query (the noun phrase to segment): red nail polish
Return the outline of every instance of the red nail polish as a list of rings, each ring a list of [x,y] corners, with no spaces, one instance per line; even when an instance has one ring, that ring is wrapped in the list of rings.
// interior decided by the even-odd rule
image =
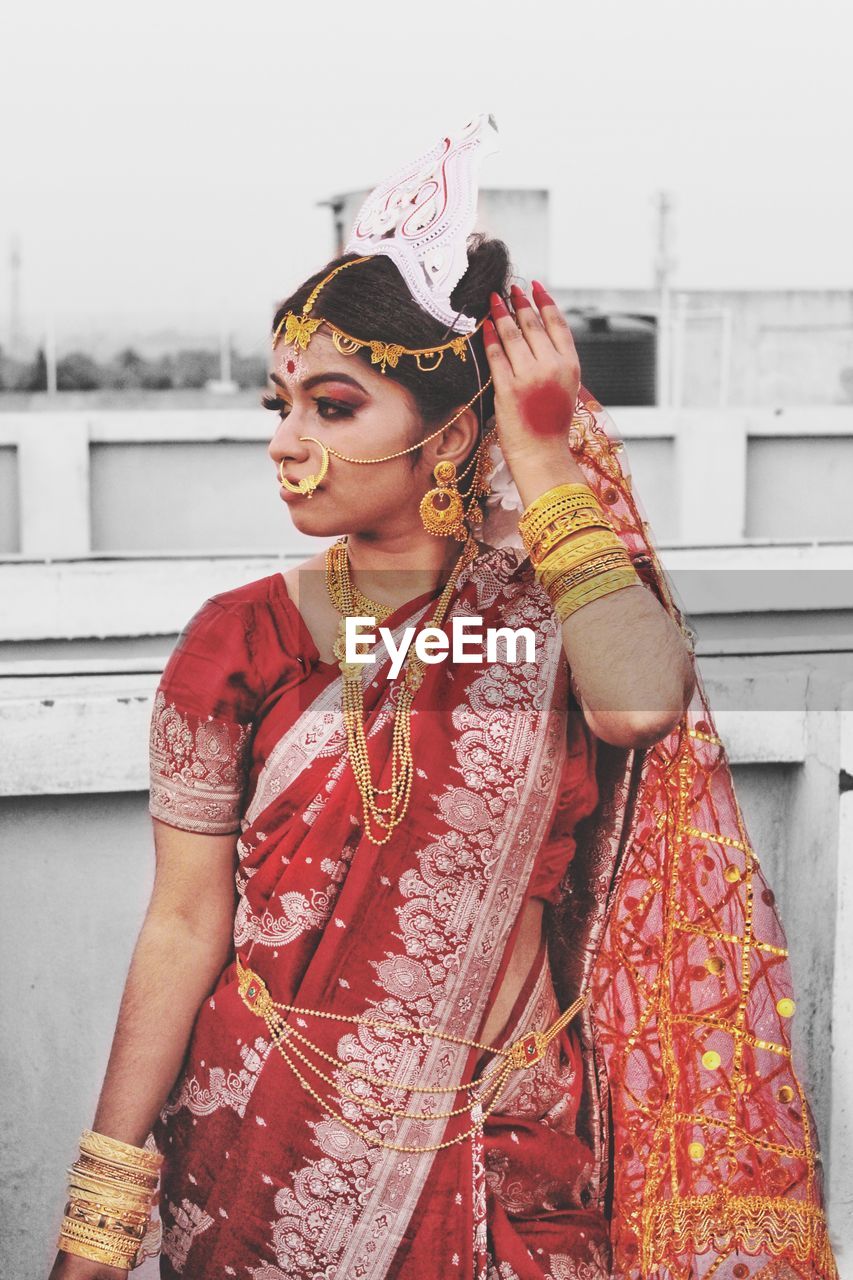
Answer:
[[[532,284],[534,296],[538,303],[540,299],[543,303],[556,305],[555,301],[539,281],[533,280]]]
[[[513,303],[516,309],[532,306],[530,302],[523,290],[517,285],[511,285],[511,291]]]
[[[503,300],[497,292],[492,292],[491,297],[491,307],[494,313],[498,315],[509,315],[508,308],[507,308]]]

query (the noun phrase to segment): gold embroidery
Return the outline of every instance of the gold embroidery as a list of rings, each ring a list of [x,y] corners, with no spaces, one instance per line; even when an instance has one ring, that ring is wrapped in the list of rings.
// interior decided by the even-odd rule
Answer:
[[[751,1252],[792,1253],[798,1260],[812,1263],[817,1269],[814,1276],[835,1277],[836,1269],[828,1236],[825,1212],[815,1205],[780,1197],[756,1196],[733,1196],[721,1191],[707,1196],[690,1196],[653,1203],[644,1211],[645,1227],[648,1232],[648,1252],[650,1259],[688,1251],[703,1253],[714,1247],[721,1248],[726,1237],[733,1237],[743,1249]],[[653,1263],[648,1260],[642,1268],[651,1270]]]

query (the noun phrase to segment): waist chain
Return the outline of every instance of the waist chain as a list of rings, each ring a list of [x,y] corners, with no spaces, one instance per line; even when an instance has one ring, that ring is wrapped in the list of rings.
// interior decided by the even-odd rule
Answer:
[[[263,980],[236,956],[239,993],[245,1005],[265,1022],[273,1042],[304,1089],[321,1108],[349,1130],[372,1145],[399,1152],[418,1153],[437,1151],[471,1138],[495,1108],[512,1072],[532,1067],[541,1060],[552,1040],[564,1029],[587,1000],[583,994],[546,1030],[529,1030],[506,1047],[499,1048],[442,1031],[388,1019],[380,1015],[355,1016],[308,1008],[273,1000]],[[417,1035],[479,1050],[494,1056],[498,1061],[476,1080],[451,1084],[407,1084],[380,1077],[325,1051],[283,1015],[293,1015],[297,1020],[310,1017]],[[422,1146],[395,1144],[353,1123],[342,1111],[347,1102],[374,1113],[376,1121],[426,1121],[447,1119],[467,1113],[472,1117],[472,1125],[463,1132],[440,1143]],[[473,1095],[465,1105],[444,1111],[408,1111],[395,1108],[366,1096],[365,1084],[379,1089],[418,1094],[457,1094],[463,1091]],[[348,1080],[361,1081],[362,1094],[351,1092],[322,1069],[322,1061],[345,1073]],[[337,1108],[317,1091],[304,1072],[323,1082],[338,1094],[342,1104]]]

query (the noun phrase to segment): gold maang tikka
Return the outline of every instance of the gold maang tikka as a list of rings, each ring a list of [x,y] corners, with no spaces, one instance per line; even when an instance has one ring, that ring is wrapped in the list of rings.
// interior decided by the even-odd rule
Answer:
[[[480,329],[486,318],[480,320],[470,334],[458,335],[447,342],[424,348],[411,349],[397,343],[390,343],[382,340],[358,338],[348,333],[326,318],[312,315],[314,306],[321,291],[338,273],[350,267],[370,260],[370,256],[353,259],[336,267],[315,286],[304,305],[300,315],[290,311],[282,317],[273,335],[272,344],[274,351],[284,326],[284,341],[298,350],[306,350],[315,332],[323,325],[329,330],[336,349],[343,355],[353,355],[364,348],[369,348],[371,364],[380,366],[380,370],[384,375],[387,365],[395,369],[400,359],[405,356],[414,358],[420,372],[433,372],[439,367],[446,351],[451,351],[464,362],[467,358],[467,350],[470,337]]]

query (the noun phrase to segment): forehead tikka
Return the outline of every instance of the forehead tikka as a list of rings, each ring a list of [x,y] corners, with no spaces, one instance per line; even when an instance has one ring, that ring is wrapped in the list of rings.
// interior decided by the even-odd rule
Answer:
[[[315,303],[322,289],[340,272],[350,267],[369,260],[371,255],[350,260],[336,267],[314,287],[299,316],[290,310],[282,317],[273,335],[272,346],[275,350],[284,327],[284,343],[293,347],[296,353],[307,350],[313,336],[322,325],[328,328],[336,349],[343,355],[353,355],[364,348],[369,348],[371,364],[378,365],[384,375],[387,365],[395,369],[401,357],[412,357],[421,372],[432,372],[439,367],[446,351],[450,351],[463,361],[467,360],[467,350],[470,337],[482,327],[486,317],[480,320],[469,334],[458,335],[447,342],[424,348],[414,349],[377,339],[365,339],[354,337],[326,318],[312,314]]]

